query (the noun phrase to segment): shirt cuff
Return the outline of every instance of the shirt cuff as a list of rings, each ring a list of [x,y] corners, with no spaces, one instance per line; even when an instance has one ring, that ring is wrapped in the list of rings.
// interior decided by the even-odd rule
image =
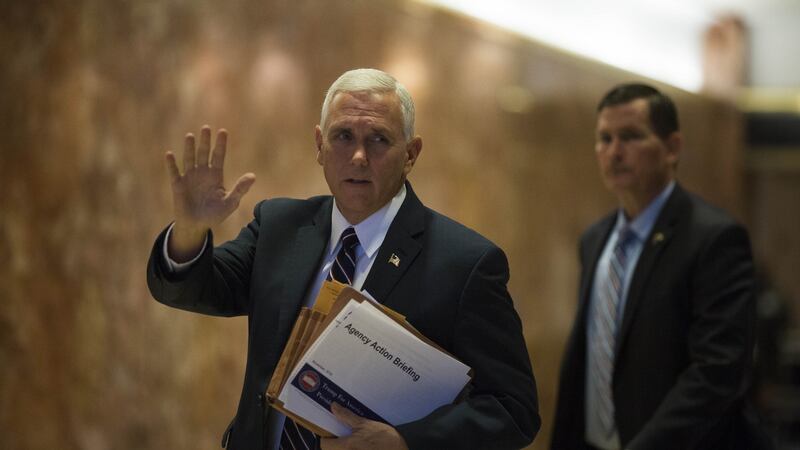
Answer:
[[[192,259],[183,263],[179,263],[170,258],[168,252],[168,244],[174,224],[173,222],[167,230],[164,241],[163,250],[163,257],[169,271],[174,274],[179,274],[188,270],[192,264],[194,264],[200,257],[203,253],[208,242],[208,235],[207,233],[203,244],[198,254]]]

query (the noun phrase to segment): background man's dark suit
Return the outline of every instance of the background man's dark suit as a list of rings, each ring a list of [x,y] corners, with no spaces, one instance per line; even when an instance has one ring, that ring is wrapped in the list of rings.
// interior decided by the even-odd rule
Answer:
[[[613,382],[616,424],[623,447],[637,449],[681,449],[749,448],[742,421],[741,410],[753,345],[754,300],[752,291],[753,267],[747,232],[727,215],[676,185],[645,242],[632,279],[617,342]],[[584,449],[584,394],[586,367],[586,324],[590,292],[597,262],[617,218],[615,212],[587,229],[580,242],[581,277],[577,317],[563,361],[552,449]]]
[[[391,226],[363,287],[379,301],[407,316],[411,324],[475,370],[474,386],[466,402],[441,408],[422,420],[397,427],[410,448],[508,448],[528,445],[540,427],[536,390],[518,316],[506,288],[509,275],[506,257],[498,247],[474,232],[423,206],[407,183],[407,196]],[[237,238],[212,250],[210,244],[190,272],[177,279],[168,275],[162,257],[164,232],[157,239],[148,266],[148,283],[153,296],[164,304],[188,310],[221,316],[248,315],[249,329],[247,368],[240,403],[230,436],[230,448],[264,449],[265,421],[270,410],[262,395],[285,343],[302,302],[317,271],[329,238],[332,202],[330,195],[303,200],[278,199],[261,202],[255,209],[255,219],[241,231]],[[387,262],[393,252],[400,258],[399,268]]]

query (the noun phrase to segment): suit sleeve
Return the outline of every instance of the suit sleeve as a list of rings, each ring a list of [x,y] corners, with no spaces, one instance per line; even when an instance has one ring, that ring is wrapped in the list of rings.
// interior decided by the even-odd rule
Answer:
[[[163,256],[163,248],[166,229],[157,237],[148,262],[147,281],[151,293],[156,300],[166,305],[190,311],[217,316],[232,316],[248,314],[249,308],[249,283],[259,226],[259,206],[256,206],[254,220],[241,230],[237,238],[214,249],[213,236],[210,231],[205,249],[197,261],[189,267],[177,274],[170,271]]]
[[[422,420],[399,426],[398,430],[412,449],[468,448],[497,449],[521,448],[529,444],[534,438],[540,426],[536,387],[520,321],[506,287],[509,277],[508,264],[504,254],[498,247],[492,247],[479,258],[468,278],[460,299],[455,329],[453,353],[474,370],[472,389],[465,400],[457,404],[441,407]]]
[[[750,246],[746,231],[738,225],[723,227],[715,231],[700,252],[696,266],[691,274],[691,320],[687,340],[690,362],[651,419],[627,447],[632,449],[704,448],[703,440],[714,436],[716,425],[740,406],[747,383],[754,341],[755,314],[753,289],[754,277]]]

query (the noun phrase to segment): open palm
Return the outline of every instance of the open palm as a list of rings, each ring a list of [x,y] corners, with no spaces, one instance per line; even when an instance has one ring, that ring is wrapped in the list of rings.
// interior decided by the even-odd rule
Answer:
[[[227,144],[227,131],[223,129],[218,130],[214,150],[211,152],[211,129],[205,125],[201,131],[199,146],[195,147],[195,137],[190,133],[185,136],[183,159],[183,174],[179,170],[174,153],[167,152],[166,157],[173,195],[176,227],[203,232],[221,223],[237,208],[242,197],[249,189],[256,178],[251,172],[241,176],[230,191],[225,189],[223,168]]]

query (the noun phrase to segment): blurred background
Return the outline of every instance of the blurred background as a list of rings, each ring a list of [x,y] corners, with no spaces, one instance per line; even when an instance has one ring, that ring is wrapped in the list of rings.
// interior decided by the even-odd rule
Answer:
[[[799,448],[800,437],[800,145],[800,5],[796,0],[612,1],[594,5],[588,1],[245,0],[33,1],[4,1],[0,21],[0,186],[0,427],[1,449],[213,449],[236,410],[243,375],[247,334],[245,318],[211,318],[170,309],[153,301],[145,285],[145,265],[154,237],[171,219],[171,199],[163,162],[164,151],[181,149],[183,135],[206,124],[230,130],[227,172],[231,180],[249,170],[259,178],[236,212],[216,232],[221,240],[234,237],[260,198],[280,196],[305,197],[329,192],[314,157],[313,131],[326,88],[343,70],[372,66],[392,73],[408,87],[416,101],[418,130],[426,146],[409,180],[426,204],[481,232],[507,250],[511,266],[510,289],[521,317],[539,388],[543,427],[532,448],[543,450],[548,442],[561,353],[575,313],[578,274],[577,239],[582,230],[616,205],[599,178],[593,152],[596,101],[615,83],[644,79],[676,99],[687,145],[678,174],[683,185],[732,212],[750,230],[760,275],[758,364],[751,399],[780,448]]]

